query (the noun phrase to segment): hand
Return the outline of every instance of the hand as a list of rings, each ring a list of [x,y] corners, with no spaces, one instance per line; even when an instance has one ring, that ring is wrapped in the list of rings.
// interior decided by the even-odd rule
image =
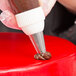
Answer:
[[[70,1],[66,0],[58,0],[59,4],[60,3],[68,9],[68,11],[69,11],[75,14],[76,16],[76,0],[68,0]]]
[[[16,19],[10,6],[8,2],[8,0],[0,0],[0,9],[3,11],[0,16],[0,20],[1,20],[3,24],[10,28],[16,29],[20,29],[17,24]],[[47,16],[49,12],[50,12],[56,1],[57,0],[39,0],[41,6],[42,6],[45,16]]]
[[[56,2],[56,0],[39,0],[44,12],[45,16],[47,16],[48,15],[55,4]]]
[[[20,29],[17,24],[15,17],[11,8],[8,2],[8,0],[0,0],[0,9],[3,11],[0,16],[0,21],[5,25],[10,28],[16,29]]]

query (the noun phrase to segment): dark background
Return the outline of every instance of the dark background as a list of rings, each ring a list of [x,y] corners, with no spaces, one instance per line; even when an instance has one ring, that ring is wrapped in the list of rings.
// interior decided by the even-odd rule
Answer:
[[[75,19],[76,16],[68,11],[66,8],[57,2],[50,13],[49,14],[46,18],[45,21],[45,25],[44,34],[57,36],[60,37],[64,38],[69,40],[75,44],[76,44],[76,30],[75,32],[76,28],[76,27],[75,23],[74,25]],[[5,26],[0,22],[0,32],[21,32],[23,31],[15,30],[8,28]],[[1,10],[0,12],[1,14]]]

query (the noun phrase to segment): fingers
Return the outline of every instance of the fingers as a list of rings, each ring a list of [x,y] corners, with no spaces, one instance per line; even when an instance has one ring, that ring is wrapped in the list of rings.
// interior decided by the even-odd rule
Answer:
[[[42,6],[45,16],[47,16],[53,7],[56,2],[56,0],[39,0],[41,6]]]
[[[9,0],[0,0],[0,9],[3,11],[8,10],[12,12],[13,12],[8,1]]]
[[[0,21],[5,25],[10,28],[17,29],[19,29],[20,31],[20,29],[17,24],[16,19],[14,15],[14,14],[7,10],[3,12],[2,12],[0,16]]]
[[[75,14],[76,16],[76,0],[68,0],[70,1],[66,0],[59,0],[57,1],[68,9],[68,11],[69,11]]]

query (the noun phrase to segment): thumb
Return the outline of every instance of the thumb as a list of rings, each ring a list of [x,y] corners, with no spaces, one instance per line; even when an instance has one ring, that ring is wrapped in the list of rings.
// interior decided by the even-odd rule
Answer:
[[[3,11],[0,15],[0,21],[6,26],[10,28],[17,29],[21,30],[20,29],[20,27],[19,29],[17,22],[16,23],[16,19],[13,13],[7,10]]]

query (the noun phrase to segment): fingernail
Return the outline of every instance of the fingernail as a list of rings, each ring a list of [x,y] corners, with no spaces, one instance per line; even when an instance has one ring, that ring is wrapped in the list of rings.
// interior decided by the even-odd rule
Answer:
[[[0,21],[4,21],[5,20],[9,21],[11,18],[11,16],[10,11],[6,10],[2,12],[0,16]]]

